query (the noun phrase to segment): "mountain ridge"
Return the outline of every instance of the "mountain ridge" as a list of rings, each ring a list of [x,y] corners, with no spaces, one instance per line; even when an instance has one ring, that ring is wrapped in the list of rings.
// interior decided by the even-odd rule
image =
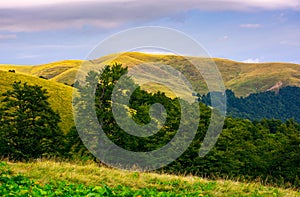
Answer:
[[[289,86],[296,86],[300,87],[300,65],[292,63],[278,63],[274,62],[262,63],[245,63],[219,58],[211,58],[217,66],[222,76],[226,89],[230,89],[234,91],[237,96],[246,96],[252,93],[262,92],[266,91],[281,81],[282,87]],[[174,68],[187,75],[191,75],[192,86],[196,86],[196,92],[206,93],[209,92],[201,75],[194,75],[196,71],[188,60],[189,58],[199,60],[199,57],[185,56],[149,54],[136,52],[125,52],[127,53],[114,54],[97,59],[92,61],[97,63],[106,64],[110,64],[117,62],[129,67],[130,68],[142,63],[153,62],[161,63],[173,66]],[[0,65],[0,70],[14,70],[19,73],[45,78],[49,80],[71,85],[74,83],[76,76],[78,70],[84,61],[82,60],[65,60],[61,61],[33,66]],[[107,61],[112,57],[116,58],[112,61]]]

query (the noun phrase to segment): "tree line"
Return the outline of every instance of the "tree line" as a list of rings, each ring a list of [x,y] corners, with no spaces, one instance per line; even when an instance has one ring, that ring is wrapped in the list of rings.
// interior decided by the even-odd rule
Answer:
[[[263,92],[257,93],[253,93],[245,97],[237,97],[232,90],[226,90],[227,104],[227,112],[228,116],[248,119],[253,121],[256,120],[261,120],[265,118],[272,119],[272,118],[281,120],[284,122],[290,119],[293,119],[299,123],[300,123],[300,88],[295,86],[289,86],[281,88],[278,92],[272,91]],[[207,105],[211,105],[210,96],[211,92],[206,95],[197,94],[198,101],[205,103]]]

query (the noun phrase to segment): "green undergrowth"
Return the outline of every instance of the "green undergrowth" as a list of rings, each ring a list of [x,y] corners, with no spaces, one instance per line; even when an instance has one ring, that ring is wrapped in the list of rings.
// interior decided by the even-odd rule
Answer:
[[[198,177],[192,176],[177,176],[165,174],[161,174],[141,172],[132,172],[104,167],[92,162],[78,163],[56,162],[47,160],[28,163],[22,163],[0,162],[0,195],[3,196],[137,196],[217,196],[299,196],[300,193],[291,189],[286,189],[264,186],[258,183],[243,183],[225,180],[212,181]]]

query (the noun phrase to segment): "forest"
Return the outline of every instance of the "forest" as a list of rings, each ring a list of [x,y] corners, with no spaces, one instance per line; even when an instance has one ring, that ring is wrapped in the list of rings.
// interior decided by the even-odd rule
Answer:
[[[280,117],[284,110],[280,111],[274,107],[268,108],[268,104],[275,106],[286,106],[277,102],[293,102],[299,93],[299,89],[292,87],[287,87],[276,94],[272,92],[250,95],[244,98],[236,98],[233,92],[227,91],[229,105],[228,110],[229,116],[225,120],[223,129],[214,148],[205,157],[199,157],[199,151],[210,122],[212,109],[204,104],[209,104],[209,95],[200,97],[203,102],[195,102],[191,104],[186,104],[185,109],[188,113],[197,105],[200,109],[199,113],[200,119],[196,134],[192,142],[182,155],[168,165],[155,171],[174,174],[190,174],[205,177],[212,179],[225,178],[247,181],[258,180],[263,183],[291,187],[300,187],[300,181],[299,177],[300,171],[300,125],[296,115],[287,115]],[[60,120],[59,114],[52,110],[47,100],[49,97],[46,90],[39,86],[33,86],[20,82],[15,82],[12,86],[12,90],[2,93],[0,111],[0,155],[18,161],[28,161],[42,157],[55,157],[64,160],[95,160],[101,163],[103,158],[96,158],[93,154],[97,153],[98,149],[86,148],[89,143],[104,143],[104,141],[96,141],[88,134],[85,138],[79,137],[78,129],[91,128],[89,122],[77,120],[77,127],[72,127],[68,133],[63,133],[57,125]],[[159,103],[164,106],[166,118],[162,128],[158,119],[150,126],[159,130],[153,135],[144,137],[138,137],[124,132],[117,123],[114,117],[111,105],[112,101],[111,96],[118,79],[128,71],[118,63],[112,66],[106,66],[101,72],[92,72],[88,75],[85,86],[75,85],[82,99],[87,97],[91,85],[96,83],[96,89],[94,101],[97,119],[106,135],[115,144],[129,151],[142,152],[160,149],[175,136],[180,124],[184,124],[185,135],[174,146],[180,148],[182,142],[190,136],[188,131],[192,130],[190,122],[181,123],[181,105],[186,103],[179,98],[169,98],[163,92],[151,93],[147,92],[138,87],[134,91],[129,100],[128,113],[124,114],[124,119],[131,118],[140,125],[145,125],[152,121],[149,114],[154,103]],[[242,112],[239,107],[247,105],[253,107],[253,113],[248,113],[249,107]],[[78,107],[88,111],[89,106],[78,102]],[[115,94],[121,97],[127,92],[123,90]],[[128,78],[125,85],[134,84],[132,80]],[[134,159],[129,165],[139,166]],[[124,103],[117,103],[121,108],[125,108]],[[266,108],[259,113],[254,111]],[[109,155],[104,155],[109,162]],[[257,107],[252,104],[261,103]],[[297,109],[293,108],[293,112],[297,113]],[[262,102],[254,101],[260,98]],[[278,101],[274,98],[278,96]],[[267,109],[272,109],[271,113]]]
[[[253,93],[245,97],[236,97],[232,90],[226,90],[227,108],[227,115],[232,117],[243,118],[248,119],[253,121],[257,120],[261,120],[265,118],[270,119],[276,119],[280,120],[284,122],[290,119],[294,119],[296,122],[300,123],[300,99],[300,88],[295,86],[288,86],[279,89],[278,91],[270,91],[257,93]],[[202,102],[209,106],[210,104],[210,93],[204,95],[197,94],[198,101]]]

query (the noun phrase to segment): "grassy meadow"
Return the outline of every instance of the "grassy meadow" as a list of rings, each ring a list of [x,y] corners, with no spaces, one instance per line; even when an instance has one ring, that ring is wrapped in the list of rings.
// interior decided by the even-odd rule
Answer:
[[[300,195],[299,191],[291,189],[285,189],[268,186],[264,186],[258,182],[244,183],[228,180],[220,180],[214,181],[194,176],[176,176],[172,175],[143,172],[131,172],[105,167],[92,162],[74,162],[69,163],[65,162],[57,162],[49,160],[42,160],[35,162],[24,163],[18,162],[16,163],[8,162],[8,166],[11,170],[13,176],[21,175],[33,181],[33,187],[35,183],[44,190],[49,192],[49,188],[52,188],[52,193],[62,190],[68,193],[73,187],[73,192],[86,192],[87,196],[176,196],[253,196],[272,196],[276,197],[283,196],[295,197]],[[100,191],[105,187],[109,195],[99,195]],[[87,195],[92,193],[95,195]]]

